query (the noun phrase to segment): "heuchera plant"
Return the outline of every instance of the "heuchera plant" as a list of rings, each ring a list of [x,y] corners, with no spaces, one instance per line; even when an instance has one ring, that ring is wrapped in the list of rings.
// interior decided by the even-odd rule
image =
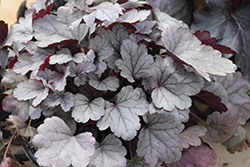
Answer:
[[[7,121],[11,123],[7,128],[13,132],[13,136],[18,134],[24,139],[30,142],[36,150],[35,155],[37,163],[42,166],[66,167],[71,165],[75,167],[110,167],[161,166],[166,167],[189,166],[196,166],[203,167],[215,164],[216,155],[214,150],[208,145],[212,143],[223,143],[230,152],[243,151],[237,144],[247,141],[245,131],[241,126],[250,118],[250,99],[246,93],[250,88],[249,80],[243,79],[240,72],[234,72],[238,68],[230,59],[222,57],[222,54],[237,54],[237,52],[226,46],[215,43],[216,39],[210,35],[209,31],[198,31],[194,32],[184,23],[153,7],[159,5],[160,1],[114,0],[96,5],[90,0],[70,0],[63,6],[52,12],[52,1],[46,0],[39,0],[26,10],[24,18],[20,18],[18,23],[11,26],[9,33],[6,24],[1,20],[0,46],[1,68],[5,67],[8,57],[8,49],[13,50],[16,56],[9,61],[9,69],[4,75],[2,82],[7,88],[13,89],[13,93],[4,98],[2,104],[4,110],[11,113]],[[207,104],[213,111],[204,116],[200,115],[195,106],[197,99]],[[2,164],[11,163],[11,159],[5,155]]]

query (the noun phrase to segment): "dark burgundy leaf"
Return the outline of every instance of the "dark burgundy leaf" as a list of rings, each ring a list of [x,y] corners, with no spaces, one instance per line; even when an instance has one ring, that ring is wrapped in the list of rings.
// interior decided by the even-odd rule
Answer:
[[[203,143],[200,146],[194,147],[193,146],[187,149],[182,152],[182,156],[180,160],[176,162],[169,164],[162,164],[163,167],[207,167],[211,165],[215,165],[215,161],[217,158],[215,151],[210,148],[207,144]]]
[[[11,69],[13,68],[15,63],[18,61],[17,56],[16,54],[15,57],[10,59],[9,63],[8,64],[8,68]]]
[[[33,17],[33,21],[39,18],[41,18],[45,15],[50,13],[53,6],[53,4],[51,4],[47,6],[46,9],[42,9],[37,13],[35,13]]]
[[[50,54],[44,61],[44,63],[39,66],[39,70],[43,70],[44,71],[46,67],[50,60],[50,57],[54,54]]]
[[[197,30],[194,34],[202,43],[203,44],[211,46],[215,49],[220,51],[221,53],[228,54],[232,54],[236,55],[237,53],[237,52],[231,49],[231,48],[224,45],[218,44],[214,42],[216,42],[216,38],[214,37],[211,38],[210,32],[206,30],[203,30],[202,32],[199,30]]]
[[[200,90],[202,91],[198,94],[196,95],[199,97],[203,100],[211,107],[216,111],[225,112],[228,110],[226,106],[226,105],[221,102],[223,100],[218,96],[216,95],[211,92],[204,90]]]
[[[8,34],[8,24],[1,20],[0,21],[0,45],[2,45],[2,44],[5,40]]]

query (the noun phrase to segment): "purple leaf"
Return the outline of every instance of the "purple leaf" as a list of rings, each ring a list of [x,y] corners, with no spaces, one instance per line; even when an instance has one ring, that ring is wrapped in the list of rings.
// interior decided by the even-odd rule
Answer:
[[[147,89],[149,88],[153,89],[151,94],[152,100],[154,104],[157,108],[162,108],[162,106],[165,110],[172,111],[176,107],[182,110],[191,107],[191,99],[189,96],[197,94],[201,89],[203,87],[204,83],[203,79],[191,72],[185,71],[184,67],[180,64],[176,62],[170,57],[162,58],[158,56],[155,61],[151,70],[151,82],[147,82],[145,79],[142,83]]]
[[[1,46],[7,37],[8,33],[8,24],[6,23],[2,20],[0,20],[0,46]]]
[[[118,3],[114,4],[114,5],[110,2],[103,2],[97,6],[93,7],[92,8],[93,11],[89,14],[83,16],[84,21],[86,22],[87,26],[91,27],[94,23],[95,19],[97,19],[101,21],[105,21],[113,23],[117,18],[118,20],[119,14],[123,14],[122,11],[123,10]]]
[[[32,39],[33,37],[32,18],[33,11],[31,10],[26,10],[25,14],[25,18],[21,17],[18,22],[18,23],[11,25],[9,33],[4,43],[3,42],[3,46],[13,46],[14,51],[18,56],[18,52],[24,48],[24,43],[26,43]]]
[[[136,32],[142,34],[150,34],[152,31],[153,27],[157,26],[156,25],[156,21],[142,21],[144,22],[139,22],[134,25],[136,28]]]
[[[121,76],[125,77],[129,82],[135,82],[134,77],[135,79],[142,78],[146,78],[151,75],[149,70],[151,67],[154,61],[152,56],[148,55],[147,51],[146,46],[142,44],[139,46],[134,42],[129,39],[125,39],[122,44],[121,47],[121,52],[122,60],[118,59],[115,63],[120,70],[121,68]]]
[[[202,144],[200,137],[204,136],[206,134],[207,130],[207,128],[203,126],[199,125],[194,125],[196,126],[192,126],[186,129],[181,133],[178,136],[181,138],[183,147],[184,148],[186,149],[190,147],[188,146],[198,146]]]
[[[147,124],[146,128],[142,128],[138,137],[139,139],[137,149],[136,151],[139,157],[145,156],[144,157],[147,163],[151,166],[155,166],[157,163],[158,159],[166,163],[169,163],[178,161],[181,157],[181,152],[183,148],[181,139],[177,136],[184,128],[184,125],[174,119],[174,117],[170,115],[156,114],[151,114],[153,115],[148,115],[147,120]]]
[[[95,145],[96,149],[94,155],[91,156],[89,165],[87,166],[90,167],[101,167],[99,166],[106,167],[117,166],[121,167],[125,167],[126,165],[126,158],[123,156],[125,156],[127,152],[126,148],[122,146],[122,142],[112,134],[107,135],[104,140],[100,143],[96,143]]]
[[[122,15],[122,16],[117,20],[121,22],[125,22],[132,23],[141,22],[147,19],[147,17],[151,14],[150,10],[141,10],[133,9],[129,11]]]
[[[103,61],[113,54],[113,49],[106,38],[104,37],[97,36],[93,39],[90,39],[90,42],[89,47],[93,50],[94,50],[96,57],[95,64],[97,67],[96,71],[94,72],[97,74],[102,74],[107,68],[106,62]]]
[[[100,80],[98,76],[98,75],[91,73],[87,76],[90,78],[89,83],[89,85],[93,86],[95,89],[103,91],[111,90],[112,91],[116,91],[119,86],[119,79],[114,76],[110,76],[104,79],[105,80]]]
[[[112,132],[118,137],[122,137],[125,140],[129,140],[133,139],[136,135],[140,127],[140,120],[138,116],[138,115],[142,115],[146,113],[148,111],[148,107],[147,103],[145,99],[140,99],[140,94],[138,90],[134,90],[132,86],[127,86],[122,88],[120,92],[116,95],[116,100],[115,104],[106,101],[106,112],[104,116],[97,122],[97,125],[100,130],[104,130],[110,127]]]
[[[229,111],[233,113],[240,113],[240,118],[239,120],[241,125],[244,125],[247,119],[248,120],[250,116],[250,99],[248,95],[246,93],[250,88],[250,83],[246,78],[242,78],[242,76],[240,72],[237,72],[233,74],[229,74],[225,77],[213,77],[214,80],[222,85],[225,89],[227,93],[228,98],[228,102],[226,103],[225,103]]]
[[[63,91],[65,86],[66,86],[66,81],[67,75],[68,77],[70,73],[69,69],[70,67],[62,65],[58,65],[57,63],[56,67],[57,71],[53,71],[51,75],[51,80],[50,78],[49,83],[53,83],[53,84],[55,88],[55,90],[59,91]]]
[[[171,27],[168,27],[162,34],[162,41],[167,49],[175,55],[180,59],[191,66],[202,76],[209,81],[210,81],[209,74],[216,75],[224,76],[228,73],[232,73],[236,70],[237,66],[232,63],[232,61],[221,57],[222,56],[220,52],[207,45],[202,45],[200,41],[195,35],[191,34],[190,30],[186,28],[180,28],[176,29]]]
[[[83,61],[83,55],[79,54],[71,55],[71,54],[70,50],[66,48],[62,48],[62,49],[57,52],[57,53],[52,55],[49,59],[49,64],[61,64],[66,63],[70,61],[75,61],[73,62],[79,63]]]
[[[217,112],[214,112],[210,115],[207,117],[206,122],[208,124],[207,129],[208,129],[207,136],[210,142],[218,143],[219,142],[223,142],[229,138],[237,132],[239,125],[239,120],[238,122],[239,117],[239,113],[233,114],[232,113],[228,111],[229,112],[220,113],[216,111]]]
[[[47,14],[50,14],[51,10],[53,6],[52,2],[51,4],[46,7],[46,9],[42,9],[37,13],[35,13],[33,20],[33,21],[39,18],[41,18]]]
[[[104,41],[108,41],[109,47],[110,45],[113,49],[113,53],[111,53],[111,56],[105,60],[108,64],[108,66],[112,69],[116,69],[115,62],[116,60],[121,58],[120,51],[120,50],[123,40],[129,38],[129,35],[127,29],[121,24],[115,24],[112,28],[112,30],[109,30],[109,29],[102,32],[102,36],[107,37],[105,38],[109,39]],[[110,48],[109,50],[111,50]]]
[[[211,92],[205,90],[201,90],[201,92],[198,92],[200,93],[196,95],[199,97],[212,108],[216,111],[223,112],[229,111],[228,110],[227,108],[226,105],[221,102],[223,100],[220,97]]]
[[[65,123],[65,122],[58,117],[54,116],[53,117],[45,119],[44,124],[40,125],[37,130],[38,130],[38,134],[34,136],[32,142],[35,146],[39,147],[38,151],[35,153],[35,157],[37,157],[37,161],[41,166],[45,166],[66,167],[71,164],[74,166],[86,166],[90,161],[90,156],[94,155],[95,150],[94,143],[95,143],[95,139],[90,132],[81,133],[73,137],[73,133]]]
[[[181,122],[187,122],[189,119],[189,114],[190,110],[188,109],[184,109],[182,110],[175,107],[172,111],[168,111],[162,108],[156,108],[152,102],[150,105],[149,103],[149,113],[152,114],[156,113],[168,115],[172,115],[176,118],[175,119]]]
[[[8,128],[12,128],[17,129],[20,134],[21,135],[25,137],[30,137],[32,138],[35,134],[36,136],[37,132],[36,128],[29,126],[21,119],[17,116],[13,115],[10,115],[9,118],[6,119],[8,123],[9,122],[13,124]]]
[[[40,65],[42,65],[47,57],[52,53],[53,53],[53,50],[51,49],[43,49],[36,46],[34,42],[28,42],[25,46],[25,47],[28,52],[29,53],[24,53],[18,56],[18,62],[15,63],[13,68],[14,72],[19,73],[20,73],[23,75],[27,73],[29,70],[34,71],[39,69]]]
[[[32,3],[30,3],[30,8],[34,10],[35,12],[39,12],[40,10],[45,9],[47,8],[46,4],[49,5],[51,4],[51,2],[47,0],[37,0],[36,2]]]
[[[96,121],[100,119],[105,113],[105,108],[104,110],[105,104],[105,100],[101,97],[96,98],[90,101],[87,97],[79,93],[78,92],[75,96],[74,94],[74,106],[72,110],[72,117],[76,120],[74,121],[85,123],[90,119]]]
[[[156,8],[154,11],[154,12],[158,26],[157,26],[161,31],[165,31],[168,27],[173,27],[177,29],[177,28],[181,27],[186,28],[184,27],[188,28],[188,26],[184,23],[183,22],[176,19],[163,12],[162,12],[158,9]]]
[[[61,108],[66,112],[70,110],[70,108],[74,106],[74,98],[72,93],[68,92],[56,92],[52,94],[49,94],[47,98],[44,100],[42,104],[49,107],[54,107],[59,105],[60,103]]]
[[[203,167],[207,167],[211,165],[213,166],[215,165],[215,161],[217,158],[215,151],[210,148],[207,144],[202,143],[200,146],[194,147],[193,146],[189,148],[186,150],[184,150],[181,159],[177,162],[175,162],[168,165],[169,164],[164,164],[161,166],[166,167]]]
[[[49,89],[50,88],[46,87],[46,81],[42,80],[29,79],[22,82],[20,82],[14,90],[13,92],[13,96],[19,100],[33,100],[32,103],[33,106],[37,106],[38,105],[48,96]]]
[[[52,44],[57,43],[68,40],[73,40],[80,41],[84,38],[88,31],[88,29],[85,24],[80,24],[77,28],[73,30],[69,28],[72,22],[79,18],[82,15],[80,11],[74,11],[68,7],[63,6],[57,9],[57,16],[53,15],[46,15],[42,18],[37,19],[33,22],[34,36],[37,40],[36,44],[40,47],[46,47]]]
[[[250,69],[249,63],[250,49],[249,34],[250,36],[249,29],[250,24],[249,20],[250,10],[250,5],[247,1],[241,5],[234,5],[235,1],[228,1],[222,0],[218,1],[212,0],[208,1],[208,7],[204,9],[200,9],[194,12],[194,21],[191,28],[195,30],[208,30],[212,36],[217,38],[219,44],[225,45],[229,47],[238,52],[237,57],[236,55],[235,61],[237,65],[241,70],[244,76],[250,77],[249,73]]]

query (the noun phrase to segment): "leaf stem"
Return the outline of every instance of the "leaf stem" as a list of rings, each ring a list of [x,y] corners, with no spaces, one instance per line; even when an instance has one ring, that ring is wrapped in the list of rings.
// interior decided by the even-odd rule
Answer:
[[[207,126],[207,123],[195,114],[191,111],[190,114],[200,121],[206,126]]]
[[[7,158],[7,153],[11,143],[14,137],[17,130],[15,130],[11,138],[8,143],[7,147],[4,154],[4,158]]]

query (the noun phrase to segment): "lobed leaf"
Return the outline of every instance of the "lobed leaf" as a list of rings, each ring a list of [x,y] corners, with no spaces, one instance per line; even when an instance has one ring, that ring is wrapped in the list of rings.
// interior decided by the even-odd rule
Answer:
[[[69,128],[59,117],[53,116],[53,117],[45,119],[44,124],[40,125],[37,130],[38,130],[38,134],[34,136],[32,142],[35,146],[39,147],[38,151],[35,154],[35,156],[39,165],[44,166],[67,167],[71,164],[74,166],[86,166],[90,161],[90,157],[94,154],[95,150],[94,143],[95,143],[95,139],[90,132],[81,133],[73,137],[73,132]]]
[[[70,67],[62,65],[58,65],[58,64],[55,66],[57,71],[53,71],[51,74],[51,79],[50,77],[49,83],[52,83],[57,91],[63,91],[66,85],[66,79],[69,75],[70,73],[69,69]]]
[[[87,76],[90,78],[89,83],[89,85],[93,86],[95,89],[103,91],[111,90],[112,91],[116,91],[119,86],[119,79],[114,76],[110,76],[104,79],[105,80],[100,80],[98,76],[98,75],[91,73]]]

